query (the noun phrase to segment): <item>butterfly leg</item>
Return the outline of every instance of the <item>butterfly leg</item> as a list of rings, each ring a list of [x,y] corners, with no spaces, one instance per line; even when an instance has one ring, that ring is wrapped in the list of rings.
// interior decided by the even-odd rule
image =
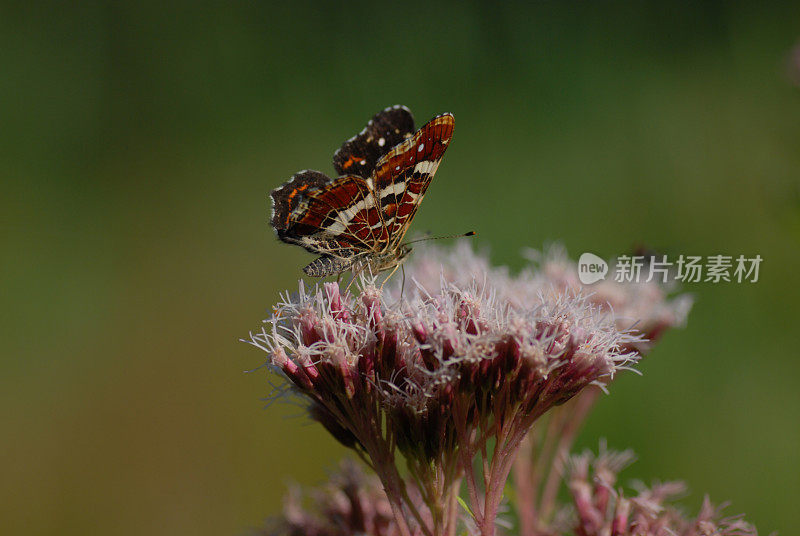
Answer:
[[[384,286],[401,265],[397,264],[392,270],[382,283],[380,288],[382,292]]]
[[[344,293],[348,293],[350,288],[355,281],[357,277],[357,275],[355,271],[351,271],[351,275],[349,280],[345,288],[345,289]]]
[[[402,302],[404,292],[405,278],[405,273],[403,265],[401,263],[400,267],[402,276],[401,283],[401,288],[400,301]]]

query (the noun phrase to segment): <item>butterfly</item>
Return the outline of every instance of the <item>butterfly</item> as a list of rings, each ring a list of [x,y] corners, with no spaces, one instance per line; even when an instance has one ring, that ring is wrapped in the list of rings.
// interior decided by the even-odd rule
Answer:
[[[306,274],[313,277],[337,275],[348,270],[355,272],[369,271],[374,274],[397,267],[411,251],[411,246],[403,243],[403,239],[448,146],[453,135],[454,117],[448,113],[436,116],[418,130],[414,129],[414,118],[406,106],[393,106],[378,112],[358,135],[346,141],[333,156],[333,164],[338,176],[332,179],[320,171],[305,170],[298,172],[286,183],[270,193],[273,205],[271,223],[280,241],[300,246],[320,256],[302,269]]]

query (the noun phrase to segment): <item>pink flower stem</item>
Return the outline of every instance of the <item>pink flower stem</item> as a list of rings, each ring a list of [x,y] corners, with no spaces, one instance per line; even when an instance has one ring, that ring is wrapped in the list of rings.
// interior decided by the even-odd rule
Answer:
[[[552,462],[552,454],[561,424],[570,404],[568,403],[551,410],[543,438],[538,427],[527,434],[522,444],[523,453],[515,457],[514,466],[514,473],[517,492],[516,510],[520,521],[520,536],[537,536],[538,532],[537,525],[539,511],[538,496],[542,478],[546,469]]]
[[[502,500],[505,484],[511,469],[510,461],[514,459],[512,455],[516,446],[507,444],[508,438],[513,432],[518,414],[513,414],[508,425],[498,427],[495,446],[489,467],[486,490],[484,501],[484,514],[481,529],[482,536],[495,536],[495,522],[499,506]]]
[[[401,495],[407,507],[421,528],[421,529],[426,536],[433,536],[433,535],[415,505],[414,502],[409,495],[405,484],[401,481],[399,485]]]
[[[485,514],[482,527],[482,536],[495,536],[495,520],[499,506],[502,500],[504,487],[511,471],[518,451],[533,424],[541,415],[544,411],[538,411],[527,415],[515,413],[508,424],[498,434],[497,441],[491,464],[492,468],[489,487],[487,488],[486,497]]]
[[[601,391],[598,387],[591,386],[578,396],[573,405],[574,409],[570,412],[569,417],[562,426],[558,434],[559,438],[558,444],[550,466],[550,471],[546,480],[540,505],[540,513],[543,518],[549,517],[555,506],[555,501],[562,475],[563,463],[573,444],[579,430]]]
[[[407,524],[402,511],[402,506],[394,498],[389,500],[393,515],[396,523],[401,536],[413,536]],[[387,496],[392,495],[387,489]]]
[[[394,448],[394,440],[390,437],[375,438],[370,434],[371,426],[363,420],[368,413],[364,415],[352,415],[352,422],[358,423],[362,429],[356,431],[356,435],[364,446],[369,458],[372,462],[372,466],[382,483],[399,531],[401,536],[415,536],[408,524],[402,503],[406,503],[408,509],[417,521],[425,536],[432,536],[424,521],[408,495],[405,484],[397,469]],[[366,420],[379,418],[375,416],[367,416]]]
[[[464,475],[469,498],[470,506],[476,525],[481,526],[483,522],[483,512],[479,500],[479,492],[475,476],[473,465],[473,460],[477,451],[472,440],[471,434],[467,429],[466,414],[460,400],[457,398],[453,405],[453,416],[460,445],[459,456],[459,462]]]
[[[456,482],[450,491],[448,507],[448,516],[445,534],[448,536],[455,536],[457,531],[458,513],[459,506],[458,501],[459,482]]]
[[[535,503],[536,499],[535,475],[531,459],[536,446],[536,438],[532,438],[532,433],[527,435],[528,439],[522,447],[523,451],[515,460],[512,466],[513,476],[516,488],[516,509],[519,520],[521,536],[533,536],[536,517]]]

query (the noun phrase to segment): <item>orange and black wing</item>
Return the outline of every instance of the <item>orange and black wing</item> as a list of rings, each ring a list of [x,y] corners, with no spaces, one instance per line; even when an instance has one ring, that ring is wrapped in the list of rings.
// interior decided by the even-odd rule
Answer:
[[[334,155],[333,160],[334,167],[339,175],[345,175],[352,174],[360,176],[365,179],[371,176],[379,159],[397,145],[411,136],[415,132],[414,119],[409,109],[404,106],[397,105],[384,109],[373,117],[359,134],[346,141]]]
[[[384,221],[387,227],[387,238],[394,245],[400,244],[416,212],[450,142],[454,129],[454,118],[452,114],[446,113],[435,117],[416,132],[413,136],[394,148],[377,162],[372,179],[374,189],[379,200]]]
[[[375,196],[366,181],[359,176],[347,175],[332,179],[317,171],[305,170],[296,174],[285,184],[271,193],[273,203],[272,224],[279,239],[285,242],[299,245],[314,253],[342,257],[347,257],[363,252],[374,250],[380,237],[381,218],[375,207]]]

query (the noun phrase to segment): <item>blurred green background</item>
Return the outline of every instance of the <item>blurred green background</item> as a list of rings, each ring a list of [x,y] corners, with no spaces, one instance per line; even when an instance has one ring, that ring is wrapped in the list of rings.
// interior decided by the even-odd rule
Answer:
[[[758,284],[692,284],[697,301],[685,330],[672,331],[642,365],[644,376],[623,375],[597,408],[581,437],[580,446],[594,446],[604,436],[614,448],[634,447],[641,460],[623,475],[630,479],[686,479],[693,492],[684,503],[695,510],[705,492],[733,503],[729,513],[746,512],[764,533],[797,529],[800,488],[800,369],[797,336],[800,317],[800,89],[791,82],[789,59],[800,38],[800,5],[712,2],[693,4],[602,3],[598,5],[493,3],[310,4],[129,2],[32,4],[0,7],[0,123],[2,336],[0,521],[4,534],[241,534],[278,510],[287,481],[315,484],[345,451],[293,406],[278,404],[264,411],[262,399],[269,391],[264,370],[245,375],[266,357],[238,340],[260,324],[280,290],[293,287],[310,255],[276,241],[269,226],[267,193],[301,168],[332,172],[330,157],[375,111],[397,102],[410,106],[420,123],[447,110],[457,117],[456,135],[411,232],[455,233],[475,229],[497,262],[521,267],[520,248],[561,240],[575,257],[587,250],[609,257],[643,243],[672,254],[760,254],[764,259]]]

